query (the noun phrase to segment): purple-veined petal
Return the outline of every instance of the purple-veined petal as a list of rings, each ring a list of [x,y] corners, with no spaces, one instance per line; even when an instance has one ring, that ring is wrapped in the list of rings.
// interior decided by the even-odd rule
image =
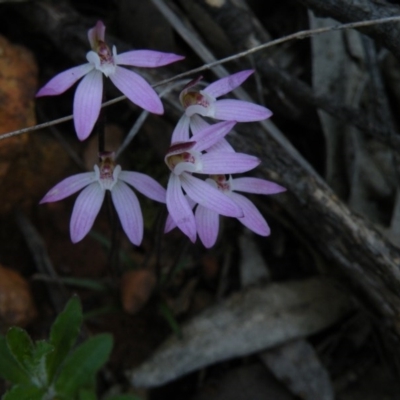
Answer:
[[[217,102],[213,101],[206,105],[192,105],[188,106],[185,110],[185,114],[189,117],[191,117],[197,114],[202,116],[207,117],[215,118],[215,109],[214,105]]]
[[[133,66],[138,67],[148,67],[152,68],[167,65],[185,58],[184,56],[177,55],[172,53],[168,53],[150,50],[135,50],[126,52],[117,55],[116,64]]]
[[[166,203],[166,190],[159,183],[149,176],[145,174],[137,172],[129,171],[121,171],[117,178],[131,185],[138,191],[151,199],[162,203]]]
[[[95,219],[98,214],[104,199],[105,191],[99,186],[98,182],[94,182],[85,188],[78,196],[74,205],[70,223],[70,233],[72,242],[76,243],[83,239],[92,227]]]
[[[224,139],[220,139],[219,141],[209,148],[205,149],[208,152],[235,152],[235,151],[231,145],[229,144],[227,140],[223,138]]]
[[[173,131],[171,139],[171,143],[180,142],[185,142],[189,140],[189,135],[190,137],[189,130],[190,118],[183,114],[181,118],[179,120]]]
[[[257,157],[250,155],[242,153],[230,152],[209,152],[211,153],[202,154],[201,159],[202,164],[202,168],[201,173],[214,175],[215,174],[230,174],[246,172],[253,169],[259,165],[261,161]]]
[[[181,185],[189,197],[199,204],[216,212],[219,214],[234,217],[243,217],[243,212],[239,206],[227,196],[217,189],[206,182],[199,179],[187,173],[183,173],[180,177]]]
[[[84,187],[88,185],[96,180],[95,173],[93,172],[86,172],[71,176],[67,178],[60,182],[49,191],[43,198],[40,202],[40,204],[58,201],[63,199],[82,189]]]
[[[103,77],[101,72],[97,70],[94,70],[87,74],[79,84],[75,93],[73,106],[74,124],[78,138],[82,141],[86,139],[91,133],[100,113],[103,89]]]
[[[165,225],[164,232],[164,233],[168,233],[169,232],[177,226],[175,222],[171,216],[172,215],[168,214]]]
[[[265,107],[249,102],[240,100],[232,99],[224,99],[218,100],[214,103],[214,108],[215,112],[213,118],[221,120],[227,120],[241,122],[246,122],[259,121],[264,120],[272,116],[272,112]]]
[[[143,218],[139,202],[134,192],[123,182],[118,181],[114,186],[111,191],[112,200],[119,217],[123,229],[131,242],[138,246],[141,244],[143,237]]]
[[[214,211],[200,205],[199,204],[195,212],[195,217],[197,228],[198,235],[203,244],[207,248],[211,248],[215,243],[217,239],[219,230],[219,215]]]
[[[237,87],[241,85],[251,74],[253,74],[254,70],[245,70],[229,76],[218,80],[206,87],[203,91],[207,93],[216,98],[225,94],[233,90]]]
[[[287,189],[273,182],[266,180],[258,178],[248,177],[243,177],[241,178],[236,178],[232,180],[232,184],[231,189],[233,191],[237,191],[251,193],[268,195],[283,192]]]
[[[199,133],[202,130],[208,127],[210,124],[207,122],[200,116],[196,114],[194,114],[194,115],[190,117],[190,128],[192,132],[193,135],[195,135]]]
[[[166,201],[168,210],[172,218],[181,231],[194,243],[197,236],[195,219],[191,208],[187,200],[183,194],[179,177],[171,173],[168,183]]]
[[[106,28],[102,21],[99,20],[94,27],[88,30],[88,39],[90,43],[92,49],[96,49],[98,45],[99,40],[100,41],[104,42],[105,40],[105,32]]]
[[[224,121],[211,125],[207,126],[207,127],[199,132],[190,139],[197,143],[193,146],[193,150],[198,151],[202,151],[212,146],[221,139],[225,137],[232,129],[236,122],[232,121]]]
[[[40,89],[36,95],[36,97],[57,95],[63,93],[82,77],[87,74],[94,69],[94,66],[88,63],[72,68],[60,73],[54,77]]]
[[[168,233],[169,232],[177,226],[170,214],[168,214],[166,221],[165,227],[164,229],[164,233]],[[185,196],[186,200],[187,200],[190,207],[192,209],[195,207],[196,203],[191,199],[187,196]]]
[[[145,79],[136,73],[127,69],[117,66],[116,65],[115,73],[109,77],[116,87],[131,101],[135,104],[144,109],[155,114],[163,114],[164,111],[162,103],[158,95]]]
[[[238,219],[241,223],[251,230],[258,234],[262,236],[266,236],[270,235],[270,229],[265,219],[251,201],[245,197],[239,194],[235,193],[230,193],[229,196],[243,209],[244,217]]]

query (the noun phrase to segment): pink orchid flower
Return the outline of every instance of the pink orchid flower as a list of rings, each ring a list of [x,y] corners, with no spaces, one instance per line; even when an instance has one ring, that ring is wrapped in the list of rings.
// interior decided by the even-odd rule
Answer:
[[[243,192],[268,195],[284,192],[286,189],[276,183],[262,179],[249,177],[245,177],[233,179],[230,175],[228,180],[225,175],[215,175],[206,180],[207,183],[216,188],[234,201],[242,209],[243,213],[242,217],[237,218],[242,224],[254,232],[262,236],[270,236],[270,229],[265,219],[251,201],[242,195],[234,192]],[[216,212],[199,204],[195,211],[195,218],[197,230],[200,239],[206,248],[212,247],[216,242],[219,230],[219,214]],[[177,226],[169,215],[165,227],[165,232],[168,232]],[[196,206],[196,202],[189,198],[188,201],[192,209]]]
[[[111,51],[105,42],[105,25],[99,20],[95,27],[88,31],[88,37],[92,50],[88,52],[86,56],[88,63],[69,69],[55,76],[37,93],[36,97],[57,95],[63,93],[82,77],[84,77],[79,84],[75,93],[73,107],[74,123],[78,138],[82,141],[89,136],[100,113],[103,89],[103,74],[111,80],[114,84],[127,98],[140,107],[155,114],[162,114],[164,110],[160,98],[151,86],[139,74],[118,65],[125,65],[139,67],[160,67],[185,58],[174,54],[148,50],[136,50],[118,54],[114,45]]]
[[[243,83],[254,71],[252,70],[245,70],[218,80],[207,86],[204,90],[196,91],[193,88],[201,78],[191,81],[183,90],[180,94],[180,102],[185,110],[184,115],[180,118],[172,136],[172,140],[176,142],[189,140],[190,130],[195,134],[209,124],[200,117],[208,117],[219,120],[242,122],[249,122],[260,121],[271,117],[272,112],[265,107],[245,101],[234,99],[222,99],[218,100],[217,98],[230,92]]]
[[[104,199],[106,190],[110,190],[112,200],[124,230],[131,242],[136,245],[140,245],[143,237],[143,217],[137,197],[127,184],[132,186],[146,196],[158,202],[165,203],[166,199],[166,191],[160,184],[150,177],[141,173],[129,171],[122,171],[120,166],[114,163],[114,153],[106,152],[100,155],[100,167],[94,165],[94,172],[86,172],[71,176],[63,180],[50,190],[39,203],[45,203],[59,201],[85,188],[77,198],[73,210],[70,223],[70,233],[72,242],[77,243],[85,237],[92,227],[95,219],[99,212]]]
[[[196,241],[197,232],[195,220],[191,207],[182,190],[198,204],[219,214],[234,217],[243,217],[243,212],[240,206],[222,192],[191,174],[225,174],[245,172],[254,168],[261,162],[258,158],[250,155],[228,151],[204,153],[204,150],[210,147],[225,136],[234,126],[236,122],[226,121],[209,126],[192,137],[190,141],[176,143],[172,143],[164,160],[171,171],[167,188],[166,201],[167,207],[173,221],[192,242]]]

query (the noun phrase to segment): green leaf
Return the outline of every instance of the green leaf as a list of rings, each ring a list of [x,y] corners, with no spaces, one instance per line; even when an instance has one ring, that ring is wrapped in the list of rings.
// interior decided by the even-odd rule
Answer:
[[[77,348],[73,353],[68,356],[63,365],[63,367],[55,384],[55,386],[57,393],[72,397],[77,394],[78,390],[83,387],[92,380],[96,373],[107,361],[111,351],[113,343],[112,336],[108,334],[102,334],[91,338]]]
[[[108,291],[108,289],[107,285],[92,279],[79,278],[71,277],[62,277],[58,279],[64,284],[79,287],[86,289],[89,289],[95,291],[104,292]]]
[[[173,332],[177,335],[178,338],[182,338],[182,334],[181,329],[178,323],[169,307],[164,303],[160,303],[159,309],[162,315],[165,319]]]
[[[46,356],[53,351],[53,346],[45,341],[40,341],[34,344],[28,334],[21,328],[13,327],[9,329],[7,336],[7,341],[8,347],[14,357],[30,377],[30,382],[39,387],[46,387],[48,380],[45,364]]]
[[[6,393],[2,398],[2,400],[42,400],[44,395],[46,392],[46,388],[39,388],[34,385],[21,385],[23,384],[15,386]]]
[[[78,297],[72,297],[63,310],[56,319],[51,329],[50,336],[50,344],[54,346],[54,352],[48,355],[47,360],[47,371],[50,383],[53,380],[56,373],[61,364],[65,359],[75,343],[80,331],[81,324],[83,319],[81,305]]]
[[[126,394],[122,394],[124,395],[116,395],[109,397],[106,398],[106,400],[140,400],[142,399],[135,395]]]
[[[79,391],[79,400],[97,400],[97,397],[94,391],[84,389]]]
[[[0,336],[0,376],[6,380],[11,382],[15,384],[28,384],[30,381],[29,375],[27,373],[20,365],[13,356],[7,344],[6,338],[4,336]]]
[[[6,337],[8,347],[10,351],[22,368],[26,370],[30,375],[32,372],[34,345],[31,339],[25,330],[21,328],[17,327],[11,327],[8,331]]]

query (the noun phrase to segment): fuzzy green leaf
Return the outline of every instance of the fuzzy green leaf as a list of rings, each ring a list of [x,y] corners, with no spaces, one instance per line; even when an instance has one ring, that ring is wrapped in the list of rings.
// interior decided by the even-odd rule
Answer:
[[[75,343],[80,331],[81,324],[83,319],[81,305],[79,299],[76,297],[72,297],[66,305],[64,310],[59,315],[52,326],[50,334],[50,344],[54,346],[54,352],[48,355],[47,360],[47,371],[50,381],[52,381],[57,371],[61,364],[65,359]]]
[[[30,381],[29,375],[27,373],[20,365],[16,360],[10,351],[9,347],[7,345],[6,339],[4,336],[0,336],[0,377],[1,377],[10,382],[16,384],[28,384]]]
[[[42,400],[45,393],[47,389],[39,388],[33,384],[29,385],[25,385],[21,384],[15,386],[6,393],[2,398],[2,400]]]
[[[113,343],[112,336],[108,334],[102,334],[91,338],[77,348],[73,353],[69,355],[65,361],[55,384],[55,389],[59,394],[71,397],[76,396],[79,390],[91,382],[97,372],[107,361],[111,351]]]
[[[79,400],[97,400],[97,397],[94,391],[84,389],[79,391]]]
[[[31,339],[25,330],[21,328],[17,327],[11,327],[8,331],[6,337],[8,347],[10,351],[14,357],[18,362],[22,368],[30,374],[33,373],[32,372],[34,345]]]

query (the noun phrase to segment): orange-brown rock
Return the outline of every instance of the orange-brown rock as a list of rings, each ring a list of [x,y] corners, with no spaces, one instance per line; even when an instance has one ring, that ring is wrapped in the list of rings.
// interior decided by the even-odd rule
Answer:
[[[21,207],[28,206],[39,199],[60,177],[68,159],[62,147],[53,139],[38,132],[30,132],[0,140],[0,190],[2,201],[1,214],[7,214],[14,206]],[[34,105],[34,98],[37,87],[37,66],[33,55],[25,48],[11,43],[5,38],[0,35],[0,134],[32,126],[36,124]]]
[[[147,302],[154,290],[156,283],[156,277],[153,271],[146,269],[127,271],[122,277],[121,282],[121,298],[124,310],[129,314],[133,314],[139,311]]]
[[[17,326],[24,327],[30,323],[37,315],[37,311],[30,288],[30,286],[26,279],[17,272],[9,268],[6,268],[0,265],[0,326],[1,330],[4,330],[11,326]]]

